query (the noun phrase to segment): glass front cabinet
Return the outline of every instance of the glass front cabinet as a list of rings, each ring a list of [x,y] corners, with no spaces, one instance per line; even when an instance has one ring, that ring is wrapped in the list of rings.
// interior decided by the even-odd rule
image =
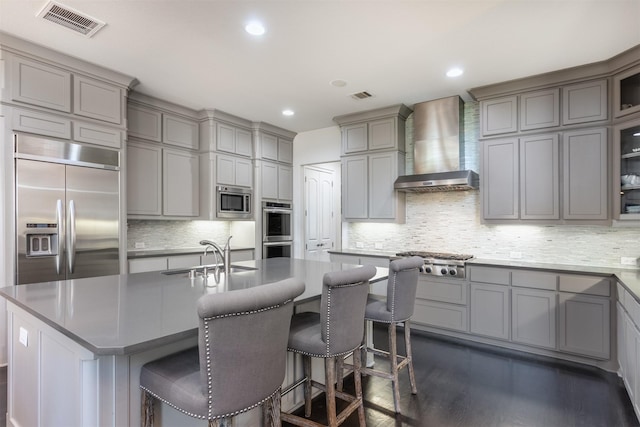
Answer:
[[[616,218],[622,220],[640,220],[640,119],[639,119],[620,124],[614,127],[614,154],[615,170],[614,180],[617,181],[616,190],[614,200],[614,213]]]

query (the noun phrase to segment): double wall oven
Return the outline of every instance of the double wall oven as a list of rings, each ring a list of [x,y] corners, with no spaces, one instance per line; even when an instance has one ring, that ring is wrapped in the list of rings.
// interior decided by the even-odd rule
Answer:
[[[262,206],[263,212],[262,233],[263,231],[262,259],[278,257],[291,257],[293,240],[292,235],[292,205],[287,203],[264,201]]]

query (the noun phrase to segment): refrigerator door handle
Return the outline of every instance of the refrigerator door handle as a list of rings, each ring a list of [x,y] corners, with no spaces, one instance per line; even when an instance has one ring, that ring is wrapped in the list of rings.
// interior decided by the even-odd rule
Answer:
[[[64,228],[63,205],[62,200],[58,199],[56,203],[56,219],[58,230],[57,242],[56,267],[56,272],[58,275],[61,273],[64,247]]]
[[[69,200],[68,230],[67,236],[68,242],[67,241],[68,262],[69,272],[71,275],[74,271],[75,262],[76,242],[76,234],[75,211],[75,204],[73,200]]]

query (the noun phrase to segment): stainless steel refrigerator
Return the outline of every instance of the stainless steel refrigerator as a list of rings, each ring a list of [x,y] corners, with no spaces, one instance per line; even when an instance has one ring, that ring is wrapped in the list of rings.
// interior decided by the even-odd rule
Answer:
[[[15,158],[16,212],[16,284],[24,284],[67,279],[119,274],[119,214],[120,208],[119,185],[119,153],[116,151],[24,134],[15,134],[14,139]]]

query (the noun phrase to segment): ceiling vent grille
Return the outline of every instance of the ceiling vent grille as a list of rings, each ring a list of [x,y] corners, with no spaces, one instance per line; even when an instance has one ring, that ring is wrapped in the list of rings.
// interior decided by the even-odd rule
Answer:
[[[369,98],[373,96],[372,94],[366,91],[361,91],[363,92],[354,93],[350,95],[350,97],[356,100],[363,100]]]
[[[56,23],[81,34],[87,37],[91,37],[99,30],[106,25],[106,23],[96,19],[62,4],[50,0],[37,15],[37,17]]]

